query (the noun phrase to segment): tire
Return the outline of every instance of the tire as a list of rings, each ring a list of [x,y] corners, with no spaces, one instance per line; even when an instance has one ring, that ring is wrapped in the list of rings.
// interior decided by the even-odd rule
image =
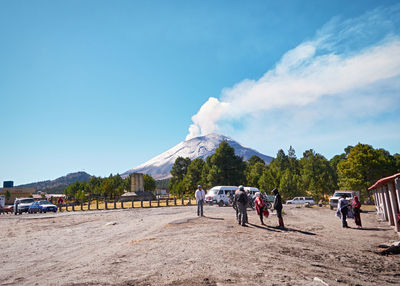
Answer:
[[[266,205],[267,209],[271,209],[272,208],[272,204],[270,202],[266,202]]]
[[[333,210],[333,206],[331,204],[330,206],[330,210]]]
[[[223,207],[224,205],[224,203],[221,199],[218,203],[219,208],[220,207]]]

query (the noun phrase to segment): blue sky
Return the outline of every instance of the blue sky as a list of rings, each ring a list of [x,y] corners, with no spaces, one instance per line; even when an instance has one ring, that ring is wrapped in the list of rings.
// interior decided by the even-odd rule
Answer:
[[[97,176],[121,173],[140,164],[165,151],[186,138],[211,132],[220,132],[267,155],[274,156],[279,148],[286,150],[292,145],[300,158],[304,150],[311,148],[329,158],[342,152],[344,147],[362,142],[386,149],[393,154],[400,151],[399,118],[400,106],[399,1],[183,1],[14,1],[0,0],[0,181],[13,180],[18,184],[55,178],[80,169]]]

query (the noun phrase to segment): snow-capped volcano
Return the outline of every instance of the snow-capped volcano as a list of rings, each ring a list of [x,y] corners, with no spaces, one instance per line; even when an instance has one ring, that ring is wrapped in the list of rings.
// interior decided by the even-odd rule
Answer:
[[[270,163],[273,158],[262,154],[254,150],[241,145],[229,137],[219,134],[214,133],[204,136],[196,137],[182,142],[165,152],[157,156],[141,165],[129,170],[122,174],[122,176],[126,176],[132,173],[137,172],[151,175],[155,179],[159,180],[171,177],[170,171],[175,161],[178,157],[190,158],[192,160],[199,158],[205,159],[215,153],[215,151],[219,145],[225,139],[229,145],[235,149],[235,154],[244,158],[244,160],[248,160],[251,156],[256,155],[261,158],[267,163]]]

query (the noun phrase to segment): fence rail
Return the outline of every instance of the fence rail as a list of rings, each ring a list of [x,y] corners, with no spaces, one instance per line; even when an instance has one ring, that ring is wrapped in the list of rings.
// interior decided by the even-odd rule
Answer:
[[[87,202],[67,203],[61,204],[63,205],[58,205],[58,211],[62,212],[77,211],[103,210],[121,209],[142,208],[168,207],[169,206],[188,206],[193,205],[193,200],[190,198],[184,198],[180,199],[174,198],[162,198],[164,199],[150,200],[120,201],[114,200],[110,201],[106,200],[91,200]]]
[[[196,204],[195,200],[188,198],[176,199],[178,198],[161,198],[154,200],[142,200],[126,201],[110,200],[98,199],[90,200],[86,202],[80,201],[73,202],[69,202],[57,205],[58,212],[87,211],[96,210],[107,210],[120,209],[143,208],[152,208],[174,206],[188,206]],[[0,214],[14,214],[13,210],[0,208]]]

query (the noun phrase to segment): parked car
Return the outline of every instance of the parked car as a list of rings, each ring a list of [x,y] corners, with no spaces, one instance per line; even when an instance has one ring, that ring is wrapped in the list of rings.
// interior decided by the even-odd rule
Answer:
[[[219,206],[228,205],[229,205],[229,198],[233,196],[238,187],[234,186],[216,186],[208,190],[208,191],[205,197],[205,202],[209,204],[218,204]]]
[[[291,200],[288,200],[287,199],[286,204],[307,204],[307,203],[312,205],[315,204],[315,203],[312,197],[296,197]]]
[[[13,206],[11,205],[6,205],[3,207],[0,206],[0,213],[12,213],[13,211]]]
[[[16,198],[14,202],[13,210],[16,216],[17,213],[21,214],[24,212],[28,212],[29,207],[34,203],[34,199],[32,198]]]
[[[336,208],[338,204],[338,200],[343,196],[345,196],[346,200],[348,200],[348,201],[350,205],[353,201],[353,197],[356,196],[360,197],[359,196],[359,192],[355,191],[344,191],[338,190],[337,192],[336,190],[333,196],[329,198],[329,201],[330,209]]]
[[[28,213],[35,213],[40,212],[40,213],[44,212],[45,213],[51,211],[53,212],[57,212],[57,206],[53,204],[46,200],[41,200],[43,201],[38,201],[34,202],[30,207],[29,206]]]

